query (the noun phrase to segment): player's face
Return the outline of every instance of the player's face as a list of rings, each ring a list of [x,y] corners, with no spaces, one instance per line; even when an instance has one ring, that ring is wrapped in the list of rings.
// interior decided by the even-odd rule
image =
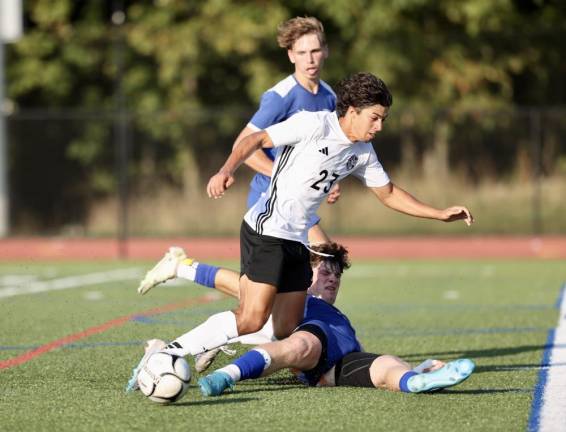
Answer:
[[[323,260],[313,271],[313,283],[309,289],[309,293],[331,304],[334,304],[340,287],[341,275],[337,266]]]
[[[288,50],[288,55],[290,60],[295,66],[295,72],[300,78],[304,78],[310,80],[318,80],[319,78],[321,69],[328,53],[327,48],[321,44],[317,34],[306,34],[296,40],[293,45],[292,49]]]
[[[369,141],[373,139],[377,133],[381,131],[383,127],[383,124],[388,114],[389,109],[380,105],[373,105],[360,110],[350,107],[349,112],[351,116],[351,125],[350,136],[356,139],[354,141]]]

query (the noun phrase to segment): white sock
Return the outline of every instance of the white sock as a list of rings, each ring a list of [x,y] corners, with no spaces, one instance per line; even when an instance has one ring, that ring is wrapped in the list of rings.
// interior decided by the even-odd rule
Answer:
[[[211,316],[203,323],[169,343],[164,351],[178,356],[195,355],[202,353],[227,344],[229,340],[238,336],[236,320],[235,314],[230,311],[225,311]]]
[[[177,267],[176,274],[177,277],[193,281],[195,280],[197,267],[198,267],[199,263],[191,259],[186,259],[181,262]]]
[[[240,336],[236,338],[229,341],[230,344],[237,342],[247,345],[253,345],[255,346],[271,342],[275,340],[273,326],[272,315],[270,315],[267,322],[264,325],[258,332]]]
[[[227,373],[234,381],[234,382],[238,382],[241,378],[241,372],[238,366],[237,366],[233,364],[228,365],[217,370]]]

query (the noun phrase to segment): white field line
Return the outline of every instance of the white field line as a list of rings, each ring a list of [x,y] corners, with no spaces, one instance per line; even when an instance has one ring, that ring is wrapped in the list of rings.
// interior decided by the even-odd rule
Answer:
[[[138,268],[128,268],[126,269],[121,269],[71,276],[45,281],[35,281],[22,285],[0,288],[0,298],[6,298],[20,295],[42,293],[52,291],[76,288],[91,285],[95,285],[112,282],[139,279],[143,272]]]
[[[566,431],[566,367],[564,366],[566,362],[566,295],[562,295],[558,325],[555,331],[553,344],[549,360],[550,367],[548,371],[546,385],[544,389],[542,404],[540,415],[539,432],[556,431]]]

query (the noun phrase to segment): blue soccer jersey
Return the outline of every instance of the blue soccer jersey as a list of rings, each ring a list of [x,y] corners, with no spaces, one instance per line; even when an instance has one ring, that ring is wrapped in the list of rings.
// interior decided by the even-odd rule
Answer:
[[[325,363],[315,372],[302,372],[299,376],[300,379],[310,385],[317,385],[320,375],[328,371],[341,359],[349,353],[362,351],[361,345],[357,339],[355,331],[347,317],[337,308],[321,299],[312,296],[308,296],[305,306],[305,313],[304,318],[299,327],[307,324],[314,325],[321,329],[325,334],[327,341],[327,348],[326,357],[321,360]]]
[[[313,94],[299,84],[294,75],[290,75],[265,92],[262,96],[259,108],[250,121],[247,126],[254,131],[262,130],[270,126],[283,121],[300,111],[308,111],[312,112],[323,111],[334,111],[336,106],[336,95],[328,84],[321,80],[317,93]],[[251,181],[247,204],[249,209],[269,187],[270,177],[257,173]],[[265,153],[271,160],[275,160],[275,149],[264,149]]]

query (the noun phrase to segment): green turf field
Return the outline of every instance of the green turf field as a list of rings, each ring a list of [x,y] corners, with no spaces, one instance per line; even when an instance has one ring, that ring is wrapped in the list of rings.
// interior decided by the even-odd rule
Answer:
[[[172,339],[206,318],[209,314],[235,306],[234,301],[226,298],[147,317],[142,320],[129,320],[30,359],[19,365],[0,370],[0,413],[2,431],[73,430],[106,431],[117,430],[210,431],[220,430],[273,431],[336,431],[340,430],[435,431],[525,431],[548,332],[557,322],[556,302],[566,277],[566,265],[557,261],[453,261],[419,261],[357,262],[344,274],[342,289],[336,305],[350,317],[367,352],[396,354],[414,364],[430,357],[448,360],[466,356],[477,362],[476,372],[463,384],[436,394],[407,395],[371,389],[302,387],[287,371],[259,381],[239,383],[231,394],[217,398],[202,398],[194,385],[179,403],[161,407],[145,399],[141,394],[125,395],[123,390],[132,369],[141,357],[143,340],[156,337]],[[149,263],[81,264],[0,264],[0,363],[43,345],[119,318],[192,297],[201,299],[212,291],[185,282],[156,289],[144,297],[137,295],[135,274],[141,274]],[[88,274],[104,275],[115,269],[134,269],[118,274],[117,280],[102,282],[92,278],[68,278]],[[26,286],[41,292],[13,295]],[[223,353],[212,366],[222,366],[228,359]]]

